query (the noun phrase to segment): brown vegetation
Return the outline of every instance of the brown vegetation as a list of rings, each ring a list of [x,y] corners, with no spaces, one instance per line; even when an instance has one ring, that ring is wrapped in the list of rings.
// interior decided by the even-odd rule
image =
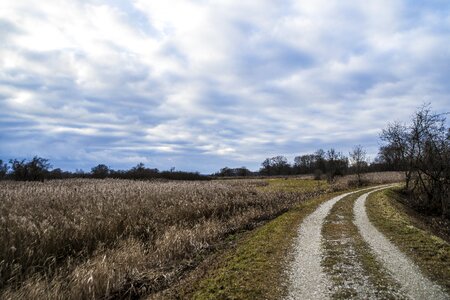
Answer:
[[[332,185],[332,190],[340,190],[351,187],[355,187],[363,185],[371,185],[380,184],[395,183],[404,181],[405,175],[401,172],[392,171],[388,172],[377,172],[361,174],[358,177],[358,174],[350,175],[342,177],[337,178]]]
[[[67,299],[128,297],[151,293],[165,288],[192,266],[219,241],[226,235],[253,226],[263,220],[272,218],[287,210],[297,203],[316,194],[314,190],[291,192],[260,189],[257,182],[146,182],[119,180],[67,180],[44,182],[0,182],[0,220],[1,224],[0,239],[0,278],[1,296],[5,298],[63,298]]]

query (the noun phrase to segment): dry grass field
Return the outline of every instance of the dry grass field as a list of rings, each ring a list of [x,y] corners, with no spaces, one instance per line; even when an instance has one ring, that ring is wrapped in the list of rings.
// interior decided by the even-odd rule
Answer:
[[[247,229],[264,220],[270,219],[286,211],[297,203],[320,193],[309,181],[298,181],[295,192],[276,188],[264,188],[271,185],[264,181],[250,180],[199,182],[147,182],[120,180],[65,180],[33,183],[29,182],[0,182],[0,277],[1,297],[8,299],[66,299],[130,297],[156,292],[168,286],[227,235],[243,229]]]
[[[392,183],[403,182],[405,178],[404,172],[391,171],[387,172],[378,172],[366,173],[362,175],[362,180],[363,184],[368,185],[383,184]],[[331,185],[331,189],[336,190],[341,190],[350,187],[356,187],[357,179],[356,175],[347,175],[349,176],[337,177],[335,182]]]

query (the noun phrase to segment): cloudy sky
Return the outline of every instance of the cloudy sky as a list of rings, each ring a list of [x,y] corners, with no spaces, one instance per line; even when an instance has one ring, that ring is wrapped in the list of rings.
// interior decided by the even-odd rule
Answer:
[[[253,0],[157,0],[101,1],[48,0],[44,1],[2,0],[0,4],[0,158],[29,158],[35,155],[49,158],[55,167],[73,170],[78,167],[88,170],[95,164],[104,163],[114,168],[128,168],[140,162],[152,167],[212,172],[224,166],[257,169],[265,157],[284,154],[291,160],[297,155],[332,146],[346,154],[354,144],[363,144],[373,158],[377,151],[379,131],[390,121],[407,120],[414,110],[425,102],[431,102],[435,111],[449,111],[450,102],[450,1],[348,0],[275,1]]]

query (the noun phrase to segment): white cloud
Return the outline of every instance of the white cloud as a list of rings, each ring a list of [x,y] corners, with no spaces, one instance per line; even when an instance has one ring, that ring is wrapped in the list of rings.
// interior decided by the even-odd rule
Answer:
[[[149,161],[161,168],[167,164],[207,171],[227,163],[245,164],[255,168],[265,156],[280,154],[292,155],[335,144],[336,148],[367,142],[369,147],[376,147],[377,130],[393,119],[405,120],[420,103],[431,101],[437,110],[448,110],[450,50],[447,46],[450,35],[450,4],[412,4],[406,1],[301,1],[141,1],[46,1],[33,6],[26,0],[7,0],[0,3],[0,100],[2,132],[9,132],[1,138],[3,156],[39,154],[64,160],[61,153],[69,152],[79,160],[97,161],[103,159],[119,164],[121,156],[127,162]],[[36,140],[25,150],[22,146],[30,135]]]

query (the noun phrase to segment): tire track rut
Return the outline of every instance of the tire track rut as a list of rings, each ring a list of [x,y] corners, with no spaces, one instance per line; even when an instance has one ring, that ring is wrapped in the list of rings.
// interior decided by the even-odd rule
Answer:
[[[376,259],[368,244],[363,240],[358,230],[353,221],[354,217],[353,210],[354,203],[363,191],[361,193],[348,196],[336,203],[326,218],[322,229],[324,256],[322,260],[322,265],[329,276],[333,284],[331,297],[338,299],[407,299],[399,290],[399,285],[386,271],[386,270]]]
[[[321,231],[324,220],[335,203],[347,196],[367,189],[361,190],[347,193],[335,197],[327,201],[321,205],[310,215],[303,221],[298,230],[298,235],[294,243],[295,246],[294,259],[288,272],[289,280],[289,289],[287,299],[327,299],[332,286],[321,266],[322,256],[322,238]]]
[[[424,276],[418,267],[380,232],[375,227],[369,220],[366,212],[365,203],[368,196],[373,191],[360,196],[354,204],[355,222],[362,236],[371,247],[377,257],[389,271],[392,275],[401,285],[401,289],[406,295],[412,299],[450,299],[450,298],[440,286],[434,283]]]

